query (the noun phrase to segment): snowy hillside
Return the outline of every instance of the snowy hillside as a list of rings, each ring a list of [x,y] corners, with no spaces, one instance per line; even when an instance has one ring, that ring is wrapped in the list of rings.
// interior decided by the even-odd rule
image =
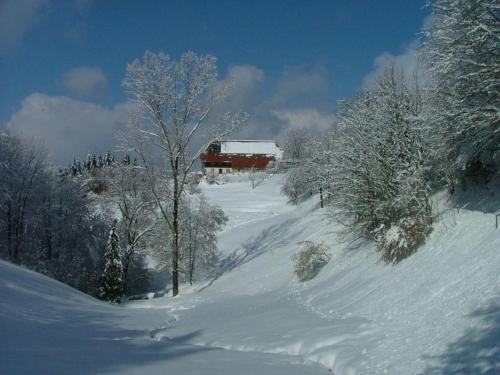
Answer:
[[[326,372],[315,365],[301,365],[295,358],[257,353],[245,353],[193,345],[189,343],[201,333],[194,328],[186,327],[187,331],[180,335],[169,333],[170,325],[175,322],[174,318],[164,310],[148,309],[131,309],[110,305],[93,299],[49,278],[0,261],[0,374],[7,374],[161,374],[256,374],[320,374]]]
[[[475,211],[446,209],[443,200],[438,203],[443,215],[426,243],[417,253],[395,267],[380,262],[372,244],[347,241],[338,234],[340,227],[330,222],[314,198],[297,206],[288,205],[280,190],[283,176],[273,176],[252,190],[249,180],[240,178],[222,185],[202,185],[203,192],[213,201],[221,205],[229,218],[229,224],[219,236],[219,245],[224,255],[217,279],[193,288],[181,285],[181,293],[177,298],[165,297],[147,301],[134,301],[120,307],[104,304],[50,279],[5,263],[0,263],[0,332],[0,372],[9,374],[24,373],[137,373],[214,374],[317,374],[332,372],[336,374],[492,374],[500,370],[500,302],[500,229],[495,229],[494,215]],[[325,241],[333,259],[311,282],[299,283],[294,277],[291,256],[298,250],[298,242],[306,240]]]

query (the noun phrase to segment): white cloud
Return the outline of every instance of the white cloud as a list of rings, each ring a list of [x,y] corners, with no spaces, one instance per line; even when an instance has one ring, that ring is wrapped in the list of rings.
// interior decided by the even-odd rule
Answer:
[[[336,117],[333,113],[323,113],[316,108],[305,108],[295,109],[278,109],[273,111],[273,114],[279,119],[285,122],[289,128],[303,128],[310,129],[314,132],[319,132],[327,130],[334,124]]]
[[[227,100],[218,108],[218,112],[242,110],[248,112],[250,116],[248,124],[231,137],[238,138],[273,139],[278,137],[287,129],[291,127],[305,127],[315,132],[322,131],[334,122],[333,104],[330,98],[329,80],[324,66],[319,65],[310,70],[299,67],[287,68],[271,91],[265,94],[263,89],[264,73],[261,69],[250,65],[242,65],[230,68],[224,80],[233,82],[231,91]]]
[[[261,69],[250,65],[232,66],[221,82],[232,82],[232,90],[226,101],[222,102],[208,122],[214,121],[217,114],[229,111],[246,111],[251,115],[248,124],[231,136],[235,138],[276,139],[289,127],[305,127],[315,132],[321,132],[330,126],[335,120],[333,104],[329,99],[329,88],[326,82],[325,71],[317,68],[308,71],[301,69],[287,69],[275,86],[265,93],[263,88],[265,74]],[[13,131],[24,136],[43,140],[49,151],[51,161],[60,165],[66,165],[74,157],[83,158],[90,152],[104,152],[116,144],[115,137],[118,130],[126,130],[130,104],[122,103],[111,108],[62,96],[56,97],[36,92],[23,100],[20,110],[11,117],[6,125]],[[201,143],[201,139],[196,139],[195,144]]]
[[[20,110],[11,117],[7,124],[12,131],[23,136],[40,140],[44,142],[49,152],[49,157],[52,162],[64,166],[70,162],[73,157],[82,158],[91,152],[104,152],[116,145],[115,136],[118,130],[126,129],[129,108],[129,104],[123,103],[110,108],[90,103],[76,100],[66,97],[56,97],[35,93],[24,99]]]
[[[409,44],[403,54],[399,55],[395,55],[385,52],[376,57],[374,61],[374,68],[363,80],[363,88],[369,90],[375,88],[378,80],[389,67],[393,66],[402,72],[407,79],[413,79],[417,73],[421,83],[425,78],[425,74],[419,61],[419,56],[420,42],[416,40]]]
[[[102,93],[107,86],[107,78],[103,72],[99,67],[77,67],[65,72],[62,77],[62,84],[71,92],[82,97],[91,97]]]
[[[328,71],[324,65],[319,64],[308,71],[302,67],[290,67],[286,68],[280,80],[276,86],[273,96],[273,101],[276,105],[301,106],[330,107],[331,103],[329,97],[330,87],[329,83],[330,81]]]
[[[40,13],[52,0],[1,0],[0,5],[0,52],[4,52],[22,39],[24,34],[36,21]]]
[[[264,77],[264,71],[252,65],[237,65],[235,66],[231,66],[228,71],[227,80],[232,81],[236,86],[240,86],[255,87],[257,82],[261,82]]]
[[[229,86],[230,90],[228,97],[224,99],[219,108],[221,110],[233,111],[237,108],[247,111],[251,107],[257,104],[261,96],[261,86],[265,76],[264,71],[252,65],[238,65],[229,67],[226,77],[219,82],[218,88],[223,85]]]

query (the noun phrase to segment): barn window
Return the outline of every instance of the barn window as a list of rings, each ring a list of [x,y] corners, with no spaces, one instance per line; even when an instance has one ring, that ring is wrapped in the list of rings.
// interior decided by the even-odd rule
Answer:
[[[221,151],[221,147],[220,143],[216,142],[210,144],[207,150],[207,151],[211,152],[220,153]]]

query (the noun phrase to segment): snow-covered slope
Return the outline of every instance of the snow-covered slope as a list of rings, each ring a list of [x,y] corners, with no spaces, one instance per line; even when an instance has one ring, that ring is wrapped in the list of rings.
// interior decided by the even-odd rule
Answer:
[[[257,353],[244,353],[216,348],[203,347],[190,344],[201,332],[194,328],[182,334],[169,333],[169,326],[176,320],[162,309],[130,309],[119,306],[113,306],[93,299],[49,278],[7,263],[0,260],[0,374],[112,374],[207,374],[218,375],[247,374],[320,374],[325,372],[317,365],[298,363],[296,358]]]
[[[330,222],[314,198],[298,206],[290,206],[279,193],[282,176],[274,176],[252,189],[249,181],[239,175],[231,184],[202,186],[203,193],[223,207],[230,219],[228,227],[219,235],[219,245],[224,255],[218,278],[195,288],[181,287],[181,296],[130,302],[125,306],[111,306],[94,300],[47,278],[0,262],[0,373],[69,373],[102,373],[106,372],[200,374],[321,374],[330,369],[335,374],[493,374],[499,372],[500,354],[500,229],[494,229],[494,215],[475,211],[442,209],[442,216],[430,237],[415,255],[396,266],[382,264],[371,243],[350,243],[338,234],[340,227]],[[304,283],[296,282],[292,270],[291,256],[303,240],[325,241],[333,258],[314,280]]]
[[[199,293],[182,295],[174,300],[167,298],[133,305],[167,309],[178,318],[171,331],[183,333],[187,327],[194,327],[202,333],[191,341],[199,345],[223,347],[234,350],[289,354],[316,361],[338,374],[431,374],[454,373],[475,374],[499,371],[500,343],[500,283],[500,229],[495,229],[493,214],[463,210],[447,210],[442,199],[438,200],[442,215],[429,239],[415,255],[395,266],[383,264],[371,243],[354,243],[347,241],[338,234],[340,227],[329,220],[314,198],[296,207],[289,206],[279,193],[282,176],[275,176],[252,190],[248,181],[237,180],[225,185],[208,185],[203,187],[204,193],[212,200],[223,206],[230,219],[231,226],[219,236],[219,245],[225,255],[222,274]],[[333,259],[313,281],[298,283],[292,273],[291,257],[302,240],[324,241],[328,246]]]

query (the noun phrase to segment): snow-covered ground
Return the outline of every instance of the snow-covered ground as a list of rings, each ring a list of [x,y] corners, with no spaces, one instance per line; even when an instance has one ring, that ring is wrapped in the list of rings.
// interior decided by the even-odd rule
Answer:
[[[170,333],[170,326],[175,323],[174,317],[163,309],[133,309],[110,305],[93,299],[49,278],[4,262],[0,261],[0,374],[45,374],[49,375],[66,374],[207,374],[214,375],[237,374],[251,375],[260,374],[317,374],[326,373],[319,365],[307,364],[293,356],[282,356],[255,352],[249,353],[191,344],[202,332],[195,328],[189,328],[182,334]]]
[[[0,373],[69,373],[113,373],[238,374],[318,374],[332,372],[336,374],[500,374],[500,229],[495,229],[494,215],[477,211],[449,210],[440,199],[441,218],[427,241],[415,255],[395,266],[382,263],[372,244],[348,241],[338,233],[341,227],[328,219],[314,198],[297,206],[289,206],[279,192],[282,176],[273,176],[252,190],[249,180],[239,177],[224,185],[202,185],[203,192],[213,201],[221,205],[230,219],[228,227],[218,236],[223,259],[218,277],[207,284],[181,288],[181,296],[130,302],[124,306],[111,306],[94,300],[56,282],[5,263],[0,263]],[[300,284],[293,275],[291,257],[303,240],[325,241],[333,260],[313,280]]]

